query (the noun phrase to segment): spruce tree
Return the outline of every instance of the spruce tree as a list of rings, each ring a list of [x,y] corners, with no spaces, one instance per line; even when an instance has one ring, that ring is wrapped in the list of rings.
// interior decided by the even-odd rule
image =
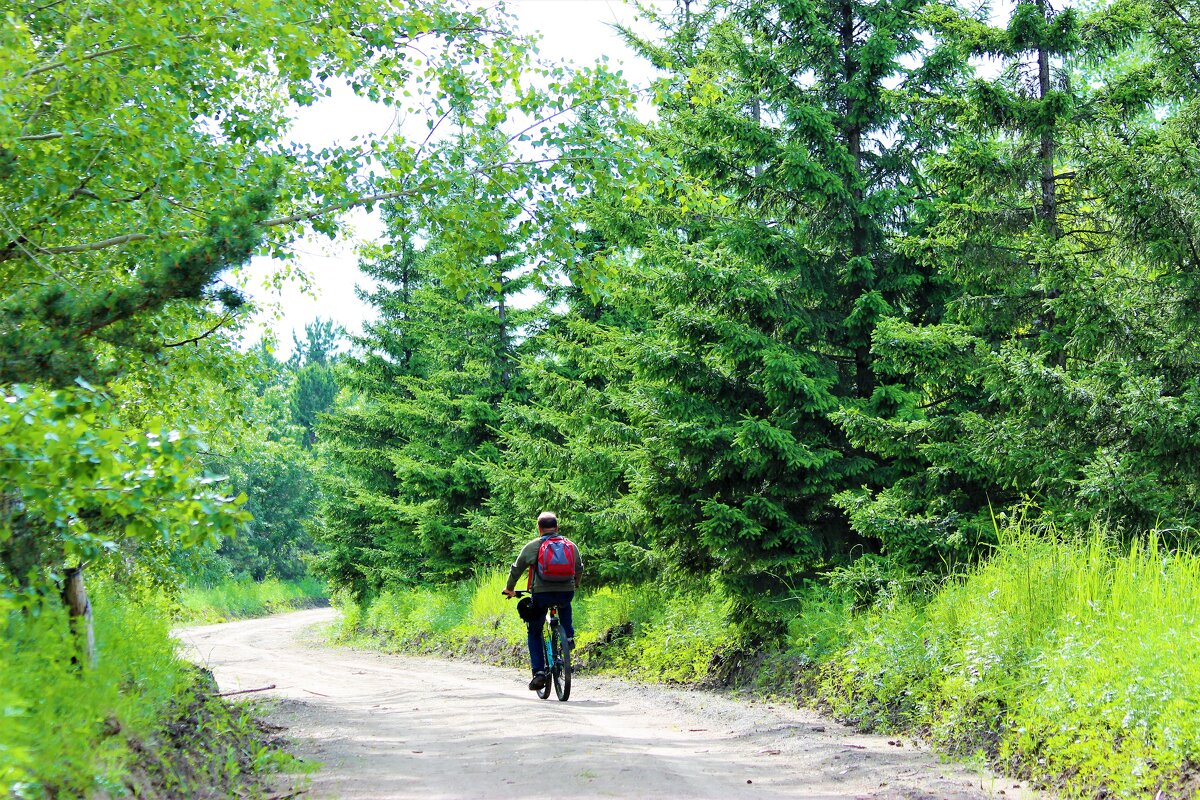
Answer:
[[[1189,256],[1165,243],[1186,244],[1172,221],[1189,216],[1171,156],[1150,144],[1177,126],[1173,113],[1157,119],[1154,103],[1179,103],[1179,84],[1164,77],[1171,56],[1145,58],[1147,52],[1172,53],[1169,35],[1146,47],[1150,4],[1118,4],[1082,20],[1078,11],[1033,1],[1018,3],[1005,29],[943,11],[944,35],[966,51],[1001,59],[1005,69],[996,78],[975,80],[954,121],[961,134],[928,170],[936,201],[927,205],[927,229],[918,246],[955,286],[942,325],[886,324],[874,340],[884,366],[907,380],[910,402],[887,418],[848,414],[842,419],[858,444],[896,458],[901,474],[883,491],[842,496],[856,527],[908,562],[927,566],[974,553],[977,543],[993,536],[994,518],[1027,501],[1062,525],[1085,525],[1096,519],[1135,530],[1194,518],[1197,482],[1187,398],[1192,397],[1194,326],[1182,282],[1172,277]]]
[[[512,256],[501,252],[475,265],[473,274],[491,277],[453,290],[437,271],[446,254],[438,252],[436,241],[419,251],[403,238],[408,216],[399,213],[390,219],[395,239],[360,265],[380,286],[366,296],[380,314],[355,341],[357,354],[346,358],[344,373],[349,399],[323,419],[319,428],[326,460],[337,467],[327,478],[326,531],[321,535],[330,548],[320,562],[320,571],[363,598],[385,587],[464,577],[488,557],[487,539],[472,520],[488,499],[487,466],[498,458],[497,429],[503,398],[518,389],[515,334],[525,315],[510,308],[511,298],[524,284],[508,274]]]
[[[847,488],[881,480],[880,463],[850,446],[831,416],[843,407],[892,408],[895,390],[878,382],[870,337],[882,318],[936,318],[941,300],[928,268],[895,244],[909,228],[917,190],[916,159],[940,140],[909,111],[938,98],[939,88],[955,75],[958,59],[923,48],[922,2],[876,4],[847,2],[723,2],[695,15],[686,3],[665,43],[642,48],[673,75],[660,86],[662,125],[652,134],[660,152],[683,168],[667,182],[686,188],[655,209],[657,226],[637,245],[648,276],[641,299],[655,323],[633,346],[637,372],[629,411],[643,443],[635,488],[660,534],[680,549],[681,561],[700,571],[717,570],[747,598],[789,585],[851,551],[852,536],[829,498]]]
[[[562,530],[586,549],[588,574],[598,579],[633,580],[666,570],[669,566],[653,556],[646,540],[645,513],[629,486],[639,440],[622,399],[632,381],[631,364],[623,344],[625,333],[645,323],[626,299],[628,282],[636,282],[632,264],[624,263],[617,282],[608,284],[599,296],[579,289],[579,274],[567,269],[563,282],[549,288],[528,329],[519,366],[524,391],[510,394],[502,409],[499,459],[488,467],[490,498],[477,522],[487,530],[494,551],[506,557],[530,538],[532,521],[540,510],[551,509],[557,512]],[[581,259],[590,259],[605,249],[603,238],[590,228],[580,233]]]
[[[314,564],[318,573],[361,600],[374,594],[390,582],[402,582],[410,567],[421,564],[421,553],[411,538],[399,534],[409,529],[398,517],[396,503],[400,488],[389,454],[399,444],[401,433],[392,422],[390,407],[394,394],[404,393],[403,381],[426,370],[423,330],[432,324],[415,306],[415,296],[430,280],[415,249],[406,241],[367,252],[360,262],[360,269],[377,282],[377,289],[360,295],[379,310],[379,321],[365,323],[363,336],[352,337],[353,349],[342,364],[346,399],[319,423],[321,461],[327,466],[320,477],[327,501],[323,509],[324,526],[318,535],[325,549]]]

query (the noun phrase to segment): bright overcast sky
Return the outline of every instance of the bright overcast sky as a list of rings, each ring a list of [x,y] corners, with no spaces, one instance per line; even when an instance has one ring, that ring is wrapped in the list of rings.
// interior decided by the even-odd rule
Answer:
[[[355,287],[367,279],[358,271],[354,244],[380,235],[380,226],[376,217],[359,211],[350,215],[351,234],[332,244],[322,237],[301,242],[294,248],[298,265],[312,278],[312,289],[306,294],[297,286],[289,286],[278,292],[263,288],[263,280],[274,270],[269,260],[257,259],[245,273],[246,290],[259,302],[273,304],[276,310],[259,313],[259,330],[274,331],[278,341],[278,354],[285,359],[291,351],[293,331],[302,337],[304,325],[319,317],[331,319],[355,334],[373,311],[356,298]],[[589,64],[607,55],[612,66],[620,66],[632,83],[645,85],[652,76],[652,69],[629,51],[613,29],[614,23],[636,27],[637,8],[621,0],[508,0],[507,5],[522,32],[541,33],[540,55],[548,60]],[[314,146],[348,141],[355,134],[384,131],[395,123],[395,111],[357,98],[347,89],[305,110],[296,118],[296,137]],[[657,0],[667,8],[674,0]],[[249,334],[255,340],[260,333]]]

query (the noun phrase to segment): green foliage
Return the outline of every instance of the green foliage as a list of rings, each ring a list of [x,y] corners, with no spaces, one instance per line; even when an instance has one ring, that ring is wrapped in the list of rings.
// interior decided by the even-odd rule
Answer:
[[[316,437],[315,429],[320,415],[331,408],[336,397],[338,388],[333,372],[330,368],[319,363],[311,363],[297,371],[289,390],[289,406],[292,422],[306,430],[305,444],[311,446]]]
[[[556,159],[457,161],[444,157],[437,139],[408,143],[400,133],[365,134],[354,144],[316,150],[290,141],[289,111],[330,94],[333,81],[347,84],[359,97],[421,113],[435,129],[437,117],[454,112],[465,135],[508,138],[500,123],[563,111],[560,96],[528,85],[523,74],[533,68],[529,42],[513,37],[503,11],[478,9],[467,3],[338,0],[316,16],[303,0],[217,2],[198,0],[162,5],[106,0],[84,10],[42,5],[8,14],[0,24],[0,97],[0,210],[0,277],[10,292],[0,304],[0,382],[50,380],[64,386],[80,375],[98,382],[123,372],[132,356],[181,356],[156,328],[187,319],[189,331],[182,341],[201,339],[236,320],[244,299],[220,280],[222,271],[241,266],[260,245],[279,257],[306,226],[333,236],[338,212],[392,198],[443,195],[473,175],[493,174],[494,183],[506,183],[505,170],[559,189],[591,171],[581,164],[566,170]],[[575,76],[547,69],[546,80],[602,110],[617,102],[622,86],[603,70]],[[523,139],[546,154],[561,150],[565,130],[553,125]],[[389,171],[368,176],[362,168],[377,153],[388,153]]]
[[[351,598],[343,598],[345,605],[339,636],[347,641],[362,637],[388,649],[461,652],[473,642],[484,636],[497,639],[514,648],[525,641],[525,624],[516,616],[514,603],[504,604],[501,594],[507,576],[497,573],[485,578],[434,588],[403,588],[384,590],[366,606],[355,604]]]
[[[319,507],[320,491],[316,476],[319,466],[312,448],[307,446],[316,432],[293,423],[288,404],[296,397],[302,376],[319,369],[332,381],[332,369],[304,356],[283,365],[261,347],[244,357],[255,382],[237,393],[242,404],[240,418],[235,422],[239,436],[224,436],[222,452],[212,463],[224,473],[232,490],[246,495],[244,511],[251,517],[240,524],[235,533],[199,551],[173,554],[172,564],[190,583],[214,584],[234,578],[247,577],[260,581],[269,576],[292,581],[308,574],[308,559],[317,548],[310,531],[320,527]],[[298,350],[330,363],[337,336],[319,322],[309,326],[309,342]]]
[[[635,526],[625,532],[622,555],[648,539],[681,569],[702,575],[718,572],[752,615],[760,595],[784,593],[796,582],[848,557],[856,540],[829,500],[837,492],[885,478],[878,462],[846,441],[831,415],[840,408],[890,409],[896,399],[878,381],[869,344],[873,328],[888,315],[916,319],[938,312],[941,294],[928,269],[896,242],[915,225],[913,176],[922,153],[940,142],[941,130],[908,111],[934,105],[955,79],[958,62],[929,53],[921,2],[900,9],[869,4],[724,2],[662,20],[666,40],[638,45],[669,72],[656,87],[661,121],[645,131],[654,183],[631,186],[618,199],[599,198],[588,221],[599,234],[635,253],[627,289],[609,300],[638,323],[615,332],[622,341],[621,360],[608,370],[607,402],[620,408],[631,442],[613,462],[626,482],[618,498]]]
[[[460,2],[330,0],[320,15],[298,0],[184,0],[171,6],[104,0],[86,6],[48,2],[0,20],[0,362],[8,397],[0,412],[0,561],[5,585],[35,617],[63,567],[90,560],[130,586],[167,586],[173,578],[299,577],[309,560],[348,601],[347,630],[373,631],[397,646],[467,649],[481,628],[519,656],[523,631],[496,595],[494,568],[511,557],[540,509],[554,509],[583,548],[594,593],[580,601],[581,651],[651,677],[700,680],[744,631],[789,637],[797,664],[827,663],[829,701],[869,725],[918,725],[949,746],[1002,753],[1045,773],[1133,794],[1171,787],[1183,763],[1196,763],[1188,605],[1189,556],[1056,542],[1057,533],[1103,522],[1135,543],[1146,528],[1173,527],[1187,545],[1199,504],[1200,113],[1196,1],[1130,0],[1058,11],[1042,0],[1017,3],[1004,27],[945,3],[721,0],[663,16],[659,41],[632,41],[664,73],[652,88],[655,122],[633,123],[634,92],[605,67],[572,70],[539,62],[501,9]],[[223,278],[258,253],[287,258],[289,244],[309,229],[335,236],[338,211],[382,203],[388,235],[362,252],[379,317],[342,357],[332,321],[314,321],[290,364],[236,347],[246,304]],[[426,120],[423,142],[391,132],[316,151],[290,143],[288,109],[313,103],[336,83]],[[996,543],[995,523],[1033,499],[1047,531]],[[1136,642],[1127,621],[1154,608],[1174,616]],[[15,773],[38,765],[30,744],[3,746]],[[56,648],[63,622],[49,610],[33,638]],[[970,71],[979,56],[1002,67],[985,80]],[[931,572],[963,575],[935,593]]]
[[[885,320],[872,338],[877,368],[898,380],[898,406],[883,415],[845,408],[835,416],[854,444],[893,461],[887,484],[846,492],[836,499],[858,531],[879,540],[887,553],[926,570],[973,556],[992,537],[991,509],[1013,508],[1034,497],[1043,513],[1063,525],[1082,529],[1098,518],[1132,534],[1157,525],[1190,525],[1197,508],[1194,418],[1196,318],[1188,266],[1196,260],[1196,195],[1178,166],[1194,162],[1194,91],[1180,95],[1177,56],[1198,51],[1171,14],[1144,3],[1116,3],[1087,15],[1038,2],[1018,4],[1005,31],[943,9],[938,22],[949,45],[1001,57],[1006,68],[995,79],[972,81],[970,92],[947,119],[957,132],[946,152],[929,158],[922,168],[934,199],[920,205],[924,228],[904,245],[946,278],[946,307],[941,321]]]
[[[585,546],[589,581],[646,579],[669,568],[670,555],[652,550],[648,518],[630,487],[637,459],[638,431],[631,422],[625,395],[633,378],[623,337],[631,327],[645,322],[613,298],[597,305],[576,291],[552,292],[546,305],[535,310],[537,316],[518,367],[525,392],[502,405],[498,457],[486,470],[490,493],[485,511],[472,521],[486,531],[499,559],[508,558],[531,537],[531,522],[541,510],[556,509],[563,529]],[[561,300],[566,306],[560,314],[551,308]]]
[[[193,432],[186,434],[159,425],[137,432],[124,426],[107,398],[92,389],[47,391],[18,385],[9,388],[0,411],[0,441],[5,455],[0,461],[4,505],[0,523],[1,576],[8,588],[36,586],[52,576],[42,571],[68,560],[77,563],[109,554],[122,542],[152,544],[161,540],[186,546],[201,544],[232,533],[237,524],[249,518],[241,508],[246,496],[231,497],[221,492],[223,482],[206,474],[196,456],[201,447]]]
[[[337,359],[337,352],[345,333],[333,320],[324,320],[319,317],[312,322],[305,325],[305,336],[303,342],[293,331],[293,353],[287,365],[295,370],[304,365],[316,364],[327,367]]]
[[[269,576],[288,580],[297,579],[308,573],[307,559],[317,548],[310,530],[320,522],[314,518],[319,498],[319,487],[314,473],[318,467],[304,449],[291,441],[251,440],[236,458],[225,460],[230,483],[244,492],[247,498],[244,508],[251,518],[242,524],[236,532],[221,542],[217,552],[227,565],[230,573],[262,581]]]
[[[733,624],[734,601],[718,589],[704,593],[684,591],[675,593],[648,591],[637,592],[630,602],[631,619],[634,623],[632,638],[613,662],[613,667],[626,673],[653,680],[676,683],[694,683],[707,678],[716,657],[737,643],[740,635],[738,626]],[[592,616],[586,613],[581,616],[581,625]]]
[[[432,202],[391,204],[389,240],[370,251],[366,269],[389,284],[374,297],[386,315],[349,368],[356,392],[331,419],[327,576],[362,599],[387,586],[460,577],[509,559],[538,510],[554,507],[579,539],[601,580],[719,575],[749,618],[778,633],[777,600],[831,569],[855,585],[861,604],[930,572],[949,572],[983,557],[995,537],[992,517],[1035,499],[1046,518],[1077,528],[1101,517],[1120,530],[1190,523],[1197,505],[1195,334],[1195,98],[1182,78],[1196,42],[1193,30],[1142,2],[1084,11],[1023,2],[1000,28],[971,11],[933,4],[767,3],[728,0],[664,15],[659,41],[633,41],[665,73],[653,88],[658,118],[645,126],[589,107],[607,76],[579,72],[580,113],[540,143],[587,161],[573,136],[602,134],[617,175],[581,172],[550,198],[538,170],[515,170],[492,182],[471,171]],[[513,156],[513,142],[474,128],[438,141],[437,156],[456,166]],[[545,301],[517,322],[508,297],[526,285],[542,289]],[[972,73],[971,58],[993,57],[1003,69],[986,80]],[[419,254],[408,243],[416,231],[430,244]]]
[[[386,248],[363,266],[381,285],[369,297],[381,314],[357,343],[363,354],[346,359],[344,374],[350,397],[323,422],[319,433],[326,442],[324,457],[339,466],[325,475],[327,528],[320,535],[329,548],[317,563],[322,574],[363,598],[383,588],[464,576],[481,563],[500,558],[470,519],[489,498],[487,467],[498,455],[496,430],[503,400],[521,390],[514,364],[521,345],[516,334],[528,315],[510,308],[511,299],[526,283],[510,276],[507,249],[520,247],[515,239],[477,264],[480,274],[491,274],[487,282],[455,290],[442,262],[447,255],[438,239],[419,252],[406,243]],[[394,235],[402,236],[406,220],[396,212],[391,217]]]
[[[902,594],[889,598],[869,613],[844,621],[839,632],[846,640],[836,653],[823,657],[824,697],[837,712],[867,726],[889,730],[919,730],[938,745],[960,753],[983,751],[1015,770],[1062,787],[1065,797],[1091,796],[1099,785],[1118,796],[1172,795],[1200,749],[1200,732],[1193,713],[1200,679],[1193,666],[1198,655],[1192,631],[1200,608],[1196,579],[1200,563],[1191,552],[1167,550],[1160,535],[1152,534],[1125,554],[1102,532],[1061,540],[1027,525],[1007,528],[992,559],[931,595]],[[822,622],[804,615],[793,625],[799,634]],[[796,647],[812,646],[798,637]]]

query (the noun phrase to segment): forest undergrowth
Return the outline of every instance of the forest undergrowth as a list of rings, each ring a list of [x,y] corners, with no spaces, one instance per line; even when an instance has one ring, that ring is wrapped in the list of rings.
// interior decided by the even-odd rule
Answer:
[[[610,586],[582,591],[576,599],[577,662],[582,673],[600,671],[643,680],[724,687],[820,708],[866,731],[916,735],[947,755],[982,762],[1070,797],[1192,797],[1199,786],[1200,744],[1200,556],[1171,550],[1156,533],[1129,548],[1118,547],[1102,530],[1074,537],[1017,525],[1007,529],[989,561],[938,582],[909,582],[898,576],[866,586],[861,574],[835,574],[830,584],[803,589],[776,607],[787,632],[766,644],[750,645],[735,604],[721,589],[699,585]],[[384,592],[366,607],[342,601],[343,621],[335,635],[340,641],[390,650],[468,657],[511,666],[527,666],[523,627],[512,604],[500,596],[504,575],[496,573],[449,587]]]
[[[211,675],[179,658],[170,630],[168,603],[145,594],[119,593],[102,584],[93,591],[96,650],[95,666],[85,666],[78,638],[71,633],[63,608],[45,603],[25,613],[5,606],[13,601],[0,598],[0,758],[0,796],[17,799],[86,797],[199,798],[256,797],[264,793],[263,776],[290,761],[271,730],[258,720],[253,707],[221,701]]]

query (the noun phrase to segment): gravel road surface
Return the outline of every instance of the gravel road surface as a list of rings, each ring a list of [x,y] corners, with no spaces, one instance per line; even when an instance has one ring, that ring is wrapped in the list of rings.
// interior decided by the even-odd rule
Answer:
[[[254,695],[272,697],[268,721],[285,727],[295,755],[322,764],[312,775],[280,778],[279,794],[304,789],[298,800],[368,800],[468,798],[690,798],[722,800],[729,798],[883,798],[968,800],[1031,797],[1009,781],[941,761],[908,740],[856,734],[816,714],[778,704],[753,703],[704,692],[673,689],[584,674],[576,676],[570,701],[539,700],[525,688],[529,676],[522,672],[460,662],[380,654],[326,645],[321,631],[337,618],[332,609],[317,609],[251,620],[185,629],[177,632],[190,658],[211,668],[224,692],[276,684],[276,689]]]

